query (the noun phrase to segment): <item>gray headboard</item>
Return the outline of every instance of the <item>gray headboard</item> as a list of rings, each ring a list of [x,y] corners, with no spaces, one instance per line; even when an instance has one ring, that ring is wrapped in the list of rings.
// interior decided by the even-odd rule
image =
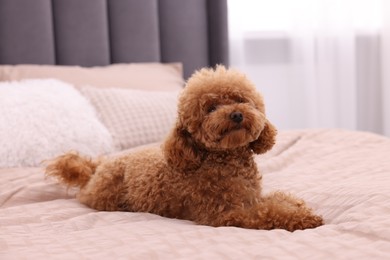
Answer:
[[[220,63],[228,65],[227,7],[226,0],[0,0],[0,64],[47,64],[93,66],[100,66],[115,63],[144,62],[182,62],[184,66],[184,76],[188,77],[194,70],[204,66],[213,66]]]

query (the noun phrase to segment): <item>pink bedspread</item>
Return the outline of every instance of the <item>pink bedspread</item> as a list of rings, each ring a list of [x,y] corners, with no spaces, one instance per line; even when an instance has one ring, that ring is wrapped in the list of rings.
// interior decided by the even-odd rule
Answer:
[[[390,139],[371,134],[336,130],[306,130],[281,132],[276,147],[268,153],[256,158],[263,173],[263,183],[265,192],[277,189],[289,191],[306,200],[318,213],[323,215],[326,225],[312,230],[297,231],[292,233],[282,230],[263,231],[229,227],[216,228],[196,225],[191,222],[165,218],[151,214],[120,212],[97,212],[79,203],[74,197],[74,191],[64,189],[50,180],[44,179],[42,168],[0,169],[0,259],[219,259],[386,259],[390,259]]]

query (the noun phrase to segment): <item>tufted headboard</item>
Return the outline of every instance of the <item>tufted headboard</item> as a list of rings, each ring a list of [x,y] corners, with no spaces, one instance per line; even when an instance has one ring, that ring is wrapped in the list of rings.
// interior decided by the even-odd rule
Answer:
[[[188,77],[194,70],[204,66],[212,66],[220,63],[228,65],[227,5],[225,0],[0,0],[0,64],[47,64],[93,66],[100,66],[115,63],[146,62],[182,62],[184,66],[184,76]]]

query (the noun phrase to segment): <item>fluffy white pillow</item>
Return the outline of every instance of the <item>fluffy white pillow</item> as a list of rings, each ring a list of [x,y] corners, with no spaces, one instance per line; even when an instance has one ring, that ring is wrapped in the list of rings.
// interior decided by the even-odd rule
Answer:
[[[90,156],[96,156],[113,151],[113,143],[112,138],[108,130],[99,120],[92,105],[76,90],[69,84],[56,80],[49,79],[45,80],[29,80],[10,82],[0,82],[0,167],[33,166],[37,166],[44,160],[52,158],[70,150],[74,150]]]
[[[116,148],[122,150],[154,142],[162,141],[173,126],[176,118],[177,110],[177,99],[179,91],[166,92],[108,88],[102,89],[91,87],[84,87],[81,91],[91,102],[95,107],[102,121],[109,130],[113,137]]]

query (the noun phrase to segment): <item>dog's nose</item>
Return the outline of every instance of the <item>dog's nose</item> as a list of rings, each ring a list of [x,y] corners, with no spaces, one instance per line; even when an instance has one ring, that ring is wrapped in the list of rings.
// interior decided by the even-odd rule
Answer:
[[[238,123],[242,122],[243,120],[243,116],[241,112],[234,111],[236,112],[232,112],[230,115],[230,119],[235,122]]]

